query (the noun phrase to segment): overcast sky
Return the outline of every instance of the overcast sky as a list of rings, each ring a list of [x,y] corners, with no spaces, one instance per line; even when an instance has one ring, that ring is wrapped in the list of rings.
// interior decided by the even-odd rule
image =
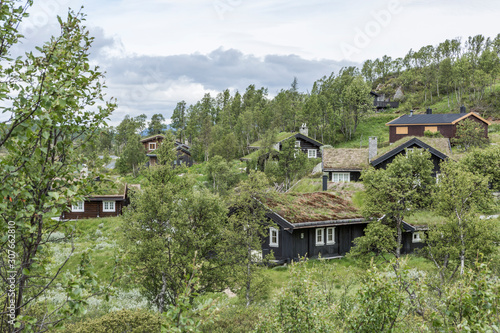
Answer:
[[[330,0],[119,0],[35,0],[35,5],[30,11],[31,15],[21,28],[26,37],[18,51],[28,51],[58,32],[56,15],[65,16],[68,7],[77,10],[83,5],[83,12],[87,14],[87,25],[95,39],[92,60],[107,72],[108,95],[118,98],[118,108],[111,118],[111,125],[117,125],[127,113],[134,116],[144,113],[150,118],[154,113],[161,113],[169,119],[177,102],[184,100],[189,104],[195,103],[207,92],[213,96],[225,89],[243,92],[251,84],[268,88],[271,97],[282,89],[288,89],[295,76],[298,80],[300,90],[305,92],[311,89],[313,82],[348,65],[360,65],[366,60],[388,55],[393,58],[402,57],[411,49],[417,50],[424,45],[436,45],[444,40],[462,36],[463,40],[478,33],[494,38],[499,32],[500,1],[488,0],[467,1],[463,0]]]

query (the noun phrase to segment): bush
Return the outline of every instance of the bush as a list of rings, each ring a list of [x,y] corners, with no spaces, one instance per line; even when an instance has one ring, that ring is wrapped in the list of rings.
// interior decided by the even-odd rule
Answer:
[[[67,333],[104,333],[127,332],[133,333],[154,332],[160,332],[161,328],[161,317],[157,314],[143,310],[119,310],[121,311],[111,312],[101,317],[95,319],[82,321],[78,323],[68,325],[61,331]]]

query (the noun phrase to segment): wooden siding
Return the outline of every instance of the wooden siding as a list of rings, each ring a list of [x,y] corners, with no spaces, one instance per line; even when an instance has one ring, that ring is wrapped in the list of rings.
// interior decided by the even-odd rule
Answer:
[[[164,138],[158,137],[154,138],[153,138],[150,140],[143,142],[144,147],[147,153],[151,152],[152,150],[149,149],[149,143],[151,143],[156,142],[157,146],[156,145],[156,149],[158,149],[163,139]]]
[[[364,235],[365,222],[361,224],[343,225],[335,227],[335,243],[330,245],[325,243],[325,245],[316,245],[316,228],[295,229],[292,234],[280,227],[278,232],[279,246],[275,247],[269,246],[269,234],[263,241],[262,245],[263,255],[273,252],[276,260],[288,262],[299,259],[299,257],[317,258],[319,256],[323,257],[342,256],[349,252],[353,245],[353,239]],[[326,229],[329,227],[320,227],[324,229],[324,238],[326,241]]]
[[[402,236],[402,245],[401,252],[402,254],[406,254],[413,253],[416,249],[420,249],[424,247],[426,243],[422,242],[414,243],[412,241],[412,232],[403,232]],[[424,231],[419,231],[422,232]]]
[[[415,136],[420,137],[424,136],[424,132],[426,127],[436,127],[437,131],[440,132],[443,137],[451,139],[456,136],[456,126],[466,119],[469,119],[476,122],[484,128],[484,136],[488,138],[488,127],[486,123],[475,117],[471,116],[466,118],[455,124],[431,125],[410,125],[390,126],[389,128],[390,136],[389,140],[391,144],[402,138],[408,136]],[[407,134],[397,134],[398,129],[405,127],[409,128],[408,129]]]
[[[320,147],[302,139],[303,138],[295,138],[292,140],[299,141],[300,141],[300,147],[301,151],[307,155],[308,153],[308,149],[315,149],[317,152],[317,158],[321,158],[322,156],[321,150],[319,149]],[[279,149],[281,152],[282,148],[282,142],[280,142],[279,145]]]
[[[103,212],[103,201],[84,201],[84,212],[64,212],[61,217],[64,219],[81,219],[90,218],[105,217],[116,216],[121,215],[123,205],[123,201],[115,201],[115,211],[113,212]],[[114,201],[110,199],[109,201]],[[71,209],[71,205],[69,208]]]

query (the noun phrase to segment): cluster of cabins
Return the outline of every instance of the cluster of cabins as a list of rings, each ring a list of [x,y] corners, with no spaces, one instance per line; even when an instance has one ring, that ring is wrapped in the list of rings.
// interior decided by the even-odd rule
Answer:
[[[362,171],[371,166],[375,168],[384,168],[393,161],[396,156],[412,149],[424,149],[430,152],[434,167],[433,173],[436,177],[440,171],[440,162],[453,157],[449,140],[455,136],[458,124],[466,119],[472,120],[483,128],[486,138],[489,122],[474,113],[444,114],[434,114],[429,109],[425,114],[414,114],[404,115],[388,123],[390,135],[390,145],[379,149],[376,137],[370,137],[368,148],[351,149],[333,148],[322,148],[322,143],[308,136],[306,124],[302,125],[300,132],[281,135],[274,147],[276,151],[280,151],[285,140],[295,139],[295,147],[310,158],[321,158],[323,175],[321,180],[323,192],[295,194],[281,194],[275,201],[265,203],[268,210],[266,217],[275,226],[269,228],[269,235],[263,240],[262,247],[263,255],[272,252],[277,261],[284,262],[297,259],[304,256],[329,258],[342,256],[349,251],[355,238],[362,236],[368,221],[364,219],[347,194],[343,196],[334,194],[329,190],[338,188],[339,184],[359,181]],[[102,216],[119,215],[123,206],[127,201],[127,187],[125,186],[118,195],[96,195],[77,205],[63,215],[64,219],[73,219]],[[404,231],[402,253],[409,253],[422,246],[420,234],[427,227],[404,223]],[[155,151],[164,138],[161,134],[141,140],[145,146],[150,165],[157,163]],[[176,142],[177,159],[174,164],[184,164],[189,166],[193,163],[188,145]],[[441,138],[423,136],[425,131],[440,132]],[[259,149],[260,145],[256,143],[248,148]]]

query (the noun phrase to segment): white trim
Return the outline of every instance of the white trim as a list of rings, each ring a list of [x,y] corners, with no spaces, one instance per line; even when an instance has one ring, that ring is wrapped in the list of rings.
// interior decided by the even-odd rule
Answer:
[[[308,149],[308,158],[317,158],[317,150],[315,149]]]
[[[330,227],[326,228],[326,244],[328,245],[335,244],[335,227]],[[331,234],[330,232],[331,230]]]
[[[103,201],[103,212],[115,212],[116,210],[116,202],[114,201]],[[109,207],[106,207],[107,206]]]
[[[157,143],[155,142],[150,142],[148,146],[149,148],[149,150],[155,150],[157,147]]]
[[[270,227],[269,230],[270,230],[269,239],[269,246],[272,247],[279,247],[279,230],[273,227]]]
[[[325,241],[324,228],[316,228],[315,235],[315,245],[317,246],[321,246],[325,245]]]
[[[332,172],[331,181],[334,182],[350,182],[350,174],[348,171],[347,173],[343,172]]]
[[[72,205],[71,211],[74,212],[84,212],[85,208],[84,203],[84,201],[80,201]]]
[[[296,140],[295,143],[295,148],[300,148],[301,146],[301,142],[298,140]]]

